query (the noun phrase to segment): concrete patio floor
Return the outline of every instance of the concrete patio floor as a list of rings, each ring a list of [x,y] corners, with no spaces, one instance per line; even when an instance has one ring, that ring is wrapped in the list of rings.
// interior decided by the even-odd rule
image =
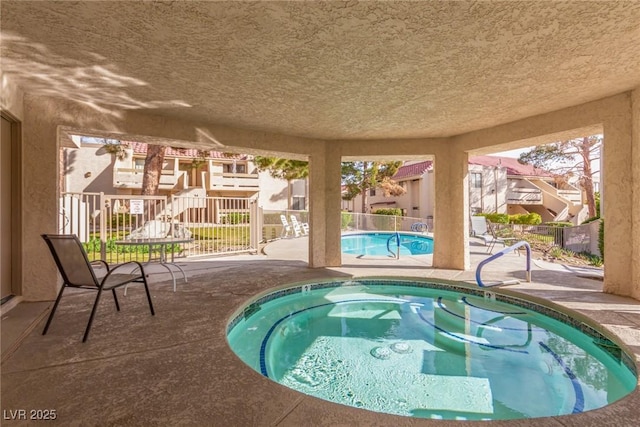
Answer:
[[[398,276],[454,280],[473,282],[476,264],[487,257],[485,248],[474,242],[471,247],[472,271],[455,271],[430,268],[430,256],[395,259],[343,257],[343,267],[312,269],[306,265],[307,238],[274,241],[265,247],[265,254],[179,260],[179,264],[188,272],[188,283],[178,280],[177,292],[173,293],[169,275],[151,268],[151,290],[157,315],[150,316],[141,286],[130,287],[126,297],[120,294],[121,312],[116,312],[108,295],[102,300],[88,341],[83,344],[81,339],[95,293],[82,292],[70,293],[63,298],[48,334],[40,335],[51,303],[22,303],[2,316],[2,425],[31,425],[38,421],[11,419],[17,410],[42,410],[55,410],[56,420],[50,423],[68,426],[113,425],[175,425],[214,426],[391,425],[429,426],[469,425],[470,421],[444,421],[408,418],[365,411],[320,400],[291,390],[269,380],[243,364],[227,346],[225,330],[229,318],[251,296],[273,287],[301,281],[331,278]],[[617,335],[636,360],[640,360],[640,302],[627,298],[601,293],[602,282],[581,276],[594,272],[538,261],[533,266],[532,282],[508,286],[509,290],[547,299],[593,319]],[[637,389],[631,395],[602,409],[569,416],[526,420],[483,422],[483,425],[518,426],[634,426],[640,424],[640,393]],[[525,257],[510,253],[485,268],[486,280],[524,279]]]

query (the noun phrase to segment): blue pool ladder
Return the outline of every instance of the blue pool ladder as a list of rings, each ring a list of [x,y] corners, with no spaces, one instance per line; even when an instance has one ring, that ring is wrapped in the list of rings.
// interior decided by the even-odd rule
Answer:
[[[481,271],[484,266],[485,265],[494,260],[501,257],[506,254],[524,246],[526,250],[526,278],[527,282],[531,282],[531,248],[527,241],[521,241],[506,248],[495,254],[480,262],[476,270],[476,282],[481,287],[485,287],[509,284],[515,284],[519,283],[517,280],[503,281],[491,284],[486,284],[481,281]]]

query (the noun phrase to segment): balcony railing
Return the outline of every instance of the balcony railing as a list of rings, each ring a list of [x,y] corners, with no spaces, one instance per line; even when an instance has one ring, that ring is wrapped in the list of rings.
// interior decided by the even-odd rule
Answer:
[[[581,204],[582,202],[582,198],[581,191],[579,190],[558,190],[558,196],[559,196],[569,201],[574,204]]]
[[[248,174],[244,173],[212,173],[210,176],[210,190],[259,190],[259,177],[257,173],[252,173]]]
[[[537,189],[529,188],[516,188],[510,189],[507,193],[507,203],[512,204],[542,204],[542,191]]]
[[[114,187],[119,188],[141,188],[144,173],[142,169],[128,168],[114,168],[113,183]],[[160,188],[165,189],[174,188],[183,174],[184,176],[184,171],[162,170],[160,178]]]

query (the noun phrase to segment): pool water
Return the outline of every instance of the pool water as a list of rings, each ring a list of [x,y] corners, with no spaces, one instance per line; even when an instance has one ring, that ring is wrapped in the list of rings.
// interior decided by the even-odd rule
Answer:
[[[620,349],[607,339],[607,346],[596,345],[595,339],[559,321],[527,309],[478,296],[446,290],[396,284],[362,284],[357,282],[349,286],[303,287],[279,292],[245,308],[244,313],[232,322],[228,335],[230,346],[245,363],[272,380],[306,394],[334,402],[375,411],[422,418],[484,420],[541,417],[577,413],[601,407],[621,398],[633,390],[636,384],[636,376],[622,360]]]
[[[342,236],[341,243],[342,253],[357,255],[382,256],[395,256],[398,246],[395,232],[372,232],[368,233],[347,234]],[[429,237],[420,235],[405,233],[398,233],[400,240],[400,255],[423,255],[433,253],[433,239]]]

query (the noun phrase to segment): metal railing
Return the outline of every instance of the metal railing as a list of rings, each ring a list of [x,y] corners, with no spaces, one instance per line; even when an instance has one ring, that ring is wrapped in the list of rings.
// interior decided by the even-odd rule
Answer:
[[[113,264],[135,260],[145,260],[159,254],[149,253],[148,247],[119,246],[115,242],[132,237],[142,238],[163,237],[169,235],[176,237],[192,237],[192,242],[166,248],[174,256],[214,255],[226,253],[257,252],[259,239],[257,226],[258,212],[256,200],[251,198],[119,195],[112,195],[101,193],[63,193],[60,199],[59,232],[65,234],[76,234],[83,243],[90,259],[101,259]]]
[[[532,244],[537,243],[541,243],[553,246],[563,246],[563,227],[544,225],[509,224],[499,224],[495,223],[491,225],[495,227],[498,237],[513,237],[521,240],[525,240]]]
[[[353,213],[349,212],[342,212],[342,218],[341,229],[344,231],[391,231],[395,232],[400,231],[429,232],[433,232],[433,217],[423,218],[388,215]],[[416,224],[421,224],[419,231]]]
[[[394,232],[403,231],[408,231],[422,233],[426,233],[433,232],[433,217],[423,218],[385,215],[342,212],[341,217],[341,231],[390,231]],[[262,241],[266,242],[279,238],[283,235],[283,225],[279,215],[283,215],[288,219],[293,215],[302,223],[309,223],[309,212],[305,210],[264,210],[261,215],[262,221]]]
[[[520,282],[516,280],[506,281],[502,281],[491,284],[485,284],[481,278],[481,269],[487,264],[508,253],[518,249],[524,246],[526,250],[526,278],[527,282],[531,282],[531,246],[525,241],[521,241],[504,249],[480,262],[476,270],[476,282],[481,287],[485,287],[508,284],[516,284]]]
[[[390,236],[386,243],[387,249],[389,253],[397,259],[401,258],[400,257],[400,252],[401,240],[398,231]],[[394,238],[396,242],[396,252],[394,253],[391,249],[391,242]]]

